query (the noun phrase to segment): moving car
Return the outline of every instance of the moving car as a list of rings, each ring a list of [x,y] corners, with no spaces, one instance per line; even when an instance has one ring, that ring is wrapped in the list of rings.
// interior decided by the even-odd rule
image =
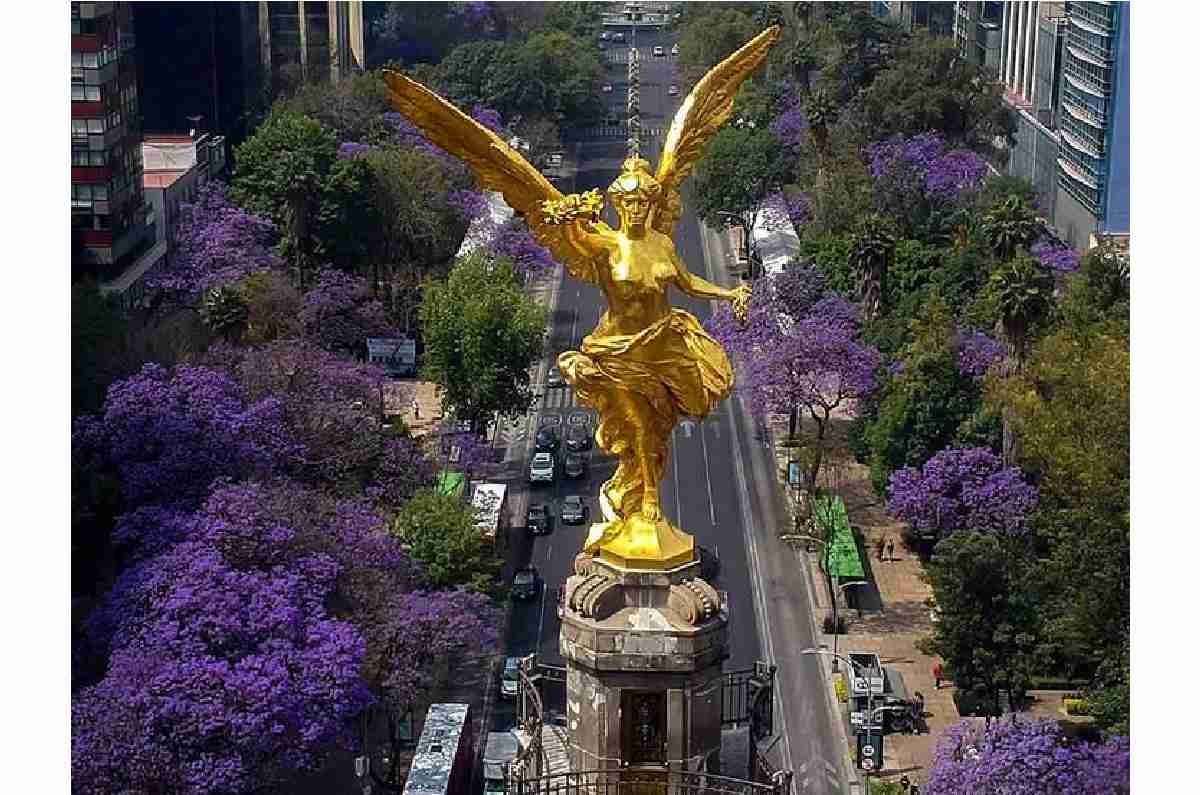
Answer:
[[[668,94],[671,96],[675,96],[679,94],[679,89],[677,85],[671,84],[668,90]]]
[[[484,772],[484,795],[505,795],[507,788],[507,771],[521,750],[519,739],[513,730],[503,732],[488,732],[483,764]],[[502,690],[504,684],[502,679]]]
[[[555,463],[552,454],[545,452],[541,452],[534,455],[530,465],[529,478],[530,483],[552,483],[555,478]]]
[[[653,49],[653,55],[657,57],[661,57],[665,55],[665,49],[661,46],[655,46]]]
[[[720,563],[719,559],[713,551],[706,547],[698,545],[696,546],[697,558],[700,563],[700,577],[711,585],[715,583],[719,577],[720,567]]]
[[[611,93],[613,90],[613,85],[610,83],[606,83],[602,85],[602,92],[607,93]]]
[[[535,437],[536,452],[552,452],[556,451],[559,445],[559,438],[557,433],[553,428],[547,427],[540,428]]]
[[[531,565],[518,570],[515,574],[511,592],[514,599],[532,599],[537,595],[539,588],[539,579],[537,570]]]
[[[580,453],[572,452],[566,455],[564,461],[564,475],[569,478],[581,478],[586,474],[587,466],[587,457]]]
[[[624,41],[624,32],[618,31],[613,33],[611,38],[615,41]]]
[[[671,53],[674,57],[679,55],[679,44],[674,44],[671,49]],[[678,17],[678,13],[676,16]]]
[[[557,366],[552,366],[547,370],[546,379],[546,384],[547,388],[560,388],[565,386],[565,382]]]
[[[567,429],[565,444],[567,450],[576,452],[588,449],[590,450],[592,439],[590,427],[586,425],[573,425]]]
[[[506,657],[501,680],[501,695],[506,698],[516,698],[519,690],[519,677],[520,657]]]
[[[553,517],[548,506],[541,504],[534,504],[529,507],[527,514],[527,528],[529,532],[535,535],[544,535],[551,532],[553,524]]]
[[[589,510],[582,497],[578,495],[572,495],[564,498],[561,509],[561,518],[564,524],[580,524],[584,523],[588,514]]]
[[[610,36],[609,32],[603,30],[599,35],[599,40],[609,40]]]

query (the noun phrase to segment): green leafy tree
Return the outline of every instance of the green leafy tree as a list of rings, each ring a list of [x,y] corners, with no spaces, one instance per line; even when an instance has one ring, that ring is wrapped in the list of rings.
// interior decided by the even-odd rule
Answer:
[[[425,344],[423,377],[441,386],[444,401],[459,419],[469,420],[477,433],[482,430],[493,411],[513,415],[525,412],[534,399],[527,369],[541,355],[546,323],[546,311],[522,291],[510,264],[503,260],[491,260],[480,252],[458,261],[445,281],[427,282],[420,314]]]
[[[307,83],[298,88],[295,93],[277,103],[278,109],[312,118],[333,133],[337,142],[378,143],[386,137],[389,130],[381,115],[392,110],[386,84],[377,73],[346,75],[336,83],[327,81]]]
[[[698,216],[713,228],[723,229],[735,226],[742,228],[747,246],[751,243],[750,234],[769,198],[780,190],[789,172],[788,156],[773,133],[760,127],[726,127],[713,138],[697,168],[692,187]]]
[[[498,53],[491,65],[483,88],[484,104],[498,111],[506,118],[541,115],[558,122],[569,121],[574,124],[586,124],[599,118],[604,110],[598,89],[605,72],[591,44],[561,31],[553,30],[533,34],[523,41],[511,43]]]
[[[882,496],[893,472],[905,466],[919,467],[937,452],[957,441],[965,425],[970,425],[981,408],[981,387],[973,378],[961,372],[958,360],[955,321],[948,305],[936,296],[923,301],[924,313],[910,323],[912,340],[901,352],[899,372],[888,381],[871,418],[866,423],[863,435],[869,457],[872,484]]]
[[[342,270],[364,272],[370,268],[371,252],[368,244],[370,232],[381,222],[381,209],[374,200],[377,194],[374,172],[361,156],[335,160],[319,184],[317,202],[312,224],[314,232],[313,252],[320,264],[328,263]]]
[[[685,3],[686,14],[679,42],[680,51],[677,63],[680,81],[685,85],[693,85],[710,69],[762,31],[762,27],[754,20],[754,4],[714,3]]]
[[[1128,325],[1117,318],[1082,326],[1065,323],[1036,344],[1024,371],[989,380],[984,398],[1008,416],[1021,440],[1018,461],[1037,481],[1042,503],[1034,524],[1039,544],[1047,560],[1047,583],[1051,586],[1047,608],[1061,664],[1073,675],[1091,675],[1102,663],[1116,659],[1129,636],[1130,452],[1130,358]]]
[[[997,710],[999,690],[1006,687],[1019,693],[1025,691],[1044,658],[1031,562],[1019,542],[979,532],[959,531],[938,543],[925,570],[940,614],[931,634],[919,643],[922,650],[944,658],[960,693],[974,693],[984,697],[993,710]]]
[[[478,104],[490,106],[491,97],[486,93],[491,71],[509,46],[504,41],[468,41],[454,48],[441,63],[437,65],[435,83],[444,93],[446,97],[461,107],[470,108]]]
[[[73,416],[96,412],[103,403],[109,385],[132,372],[136,365],[130,366],[128,354],[128,323],[116,300],[102,295],[95,281],[77,283],[72,286],[71,339],[71,407]]]
[[[545,27],[565,32],[584,40],[592,40],[601,28],[601,14],[607,10],[608,4],[600,2],[547,2],[547,9],[543,22]]]
[[[1028,347],[1031,335],[1040,323],[1047,319],[1053,307],[1054,293],[1053,276],[1033,258],[1023,255],[1002,263],[993,272],[986,287],[987,297],[997,316],[998,328],[1017,366],[1022,366],[1028,355]]]
[[[285,254],[302,273],[311,267],[316,245],[314,237],[321,188],[336,158],[337,142],[334,136],[316,120],[284,110],[273,111],[253,135],[237,147],[230,197],[240,206],[268,217],[286,232],[283,246]]]
[[[1011,137],[1014,126],[1002,99],[999,84],[988,77],[982,68],[961,57],[952,38],[934,36],[919,30],[897,47],[893,61],[878,74],[862,94],[863,123],[873,139],[882,140],[898,134],[907,137],[937,129],[951,144],[984,150],[996,135]]]
[[[452,190],[467,187],[465,175],[446,166],[445,162],[420,149],[380,148],[356,160],[368,168],[371,176],[366,201],[373,214],[372,224],[352,231],[362,239],[376,291],[390,297],[392,306],[404,329],[411,333],[413,316],[419,304],[419,288],[425,278],[443,273],[456,252],[466,230],[466,220],[447,200]]]
[[[493,593],[496,585],[495,579],[502,566],[502,560],[494,555],[491,547],[484,543],[482,533],[477,525],[478,513],[474,507],[457,496],[439,493],[436,489],[421,489],[401,506],[390,525],[390,532],[406,545],[410,554],[424,564],[431,584],[438,588],[452,588],[462,586],[481,593]]]

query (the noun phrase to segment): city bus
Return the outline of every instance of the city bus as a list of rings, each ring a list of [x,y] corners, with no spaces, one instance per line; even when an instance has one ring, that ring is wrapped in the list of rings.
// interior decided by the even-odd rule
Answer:
[[[506,500],[507,488],[504,484],[480,483],[475,486],[472,496],[472,504],[479,512],[478,526],[485,541],[494,545],[498,553],[503,549],[507,540],[508,513]]]
[[[403,795],[467,795],[472,785],[473,741],[470,719],[470,705],[463,703],[438,703],[430,706],[403,791]]]

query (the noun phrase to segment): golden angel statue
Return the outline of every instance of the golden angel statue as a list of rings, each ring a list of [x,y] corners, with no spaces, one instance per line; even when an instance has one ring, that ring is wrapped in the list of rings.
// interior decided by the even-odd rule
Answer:
[[[665,570],[694,560],[694,540],[663,517],[658,496],[672,432],[680,417],[705,418],[732,391],[733,373],[727,355],[691,313],[672,307],[667,297],[670,285],[693,297],[730,301],[743,322],[749,305],[750,287],[724,288],[692,274],[677,253],[670,234],[681,212],[679,189],[709,139],[729,119],[739,85],[760,65],[781,33],[777,25],[763,32],[712,69],[683,101],[668,131],[660,164],[652,175],[649,163],[633,153],[606,192],[621,222],[615,230],[599,219],[604,202],[597,190],[564,197],[546,178],[498,136],[430,90],[398,73],[384,71],[393,105],[437,145],[465,161],[485,188],[501,192],[508,204],[524,218],[532,234],[565,265],[570,275],[598,286],[607,300],[607,310],[577,351],[562,352],[557,362],[581,402],[599,412],[596,440],[601,449],[619,458],[618,470],[601,488],[600,503],[605,521],[592,525],[584,550],[625,568]]]

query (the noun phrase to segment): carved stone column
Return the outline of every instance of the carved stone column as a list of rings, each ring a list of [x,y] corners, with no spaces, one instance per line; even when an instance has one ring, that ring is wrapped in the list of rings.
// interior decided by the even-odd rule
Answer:
[[[609,769],[698,771],[719,772],[723,663],[727,656],[727,611],[715,589],[699,577],[699,562],[692,562],[667,571],[631,571],[583,553],[576,558],[576,574],[566,581],[559,647],[566,661],[568,738],[573,770]]]

